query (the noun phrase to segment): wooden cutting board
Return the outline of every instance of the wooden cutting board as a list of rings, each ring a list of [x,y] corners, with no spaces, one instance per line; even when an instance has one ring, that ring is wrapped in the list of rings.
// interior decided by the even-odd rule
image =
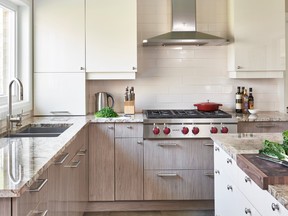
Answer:
[[[260,154],[241,154],[237,155],[237,165],[262,189],[268,189],[268,185],[281,184],[288,184],[288,167],[268,161],[266,161],[256,157],[256,156]]]

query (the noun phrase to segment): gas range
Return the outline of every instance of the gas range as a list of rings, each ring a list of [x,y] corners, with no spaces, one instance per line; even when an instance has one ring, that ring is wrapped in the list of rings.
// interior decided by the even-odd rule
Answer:
[[[198,111],[197,109],[188,109],[190,110],[180,109],[182,110],[174,109],[170,110],[163,109],[159,110],[144,110],[144,139],[156,139],[191,138],[209,138],[211,134],[224,133],[237,133],[237,120],[230,114],[221,110],[209,112]]]

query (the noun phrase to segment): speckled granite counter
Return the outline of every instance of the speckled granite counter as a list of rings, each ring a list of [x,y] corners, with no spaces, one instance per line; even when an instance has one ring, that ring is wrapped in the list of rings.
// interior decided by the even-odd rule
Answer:
[[[282,143],[283,139],[281,133],[262,133],[264,134],[258,133],[243,133],[239,134],[228,134],[224,135],[218,134],[211,137],[215,143],[217,143],[227,153],[236,161],[236,154],[251,154],[258,153],[263,146],[263,142],[265,139],[277,142]],[[288,209],[288,185],[268,185],[268,192],[273,196],[284,206]]]
[[[93,115],[89,116],[90,119],[92,123],[125,123],[125,122],[130,123],[128,122],[135,123],[139,123],[143,122],[143,114],[141,113],[133,115],[127,116],[126,116],[123,114],[119,114],[119,117],[113,118],[95,118]]]
[[[238,121],[239,122],[253,122],[270,121],[288,121],[288,114],[275,111],[260,111],[260,112],[254,115],[248,114],[240,114],[232,113],[232,116],[236,118]]]
[[[90,121],[89,118],[83,117],[51,117],[49,118],[31,118],[25,121],[24,124],[34,123],[35,124],[72,124],[68,129],[63,132],[60,136],[56,137],[19,138],[0,138],[0,197],[19,197],[26,189],[25,185],[31,185],[52,163],[55,158],[64,151],[69,144],[75,139],[77,133]],[[18,170],[19,164],[21,167],[20,182],[13,180],[9,175],[8,171],[9,163],[9,157],[11,162],[10,169],[13,170]],[[19,177],[17,171],[17,179]]]

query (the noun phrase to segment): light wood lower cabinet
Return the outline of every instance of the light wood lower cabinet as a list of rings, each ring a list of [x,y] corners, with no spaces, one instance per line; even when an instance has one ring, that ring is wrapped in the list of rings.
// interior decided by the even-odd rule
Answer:
[[[288,122],[278,122],[272,121],[274,122],[268,121],[266,122],[238,122],[237,129],[238,133],[268,133],[279,132],[283,132],[284,130],[288,130]]]

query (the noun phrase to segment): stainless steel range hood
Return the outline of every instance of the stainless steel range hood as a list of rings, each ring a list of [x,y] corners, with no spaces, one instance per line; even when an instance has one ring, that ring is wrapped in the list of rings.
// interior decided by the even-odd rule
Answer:
[[[212,35],[196,31],[196,0],[172,0],[172,31],[158,36],[153,37],[143,41],[143,46],[158,46],[181,45],[196,45],[200,46],[204,45],[209,46],[213,46],[226,45],[229,41],[226,39]]]

